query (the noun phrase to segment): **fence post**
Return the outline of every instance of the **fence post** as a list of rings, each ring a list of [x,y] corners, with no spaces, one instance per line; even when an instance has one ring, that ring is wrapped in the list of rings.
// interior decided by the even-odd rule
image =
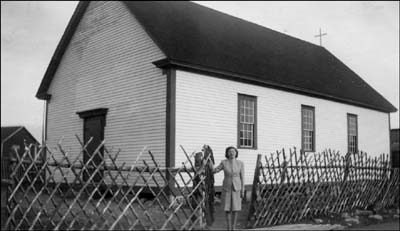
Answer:
[[[193,193],[191,202],[193,207],[196,208],[200,206],[197,216],[200,216],[199,221],[199,226],[202,231],[203,229],[203,212],[202,208],[204,204],[204,200],[202,200],[204,197],[204,193],[203,195],[204,189],[204,183],[203,179],[204,175],[200,172],[199,171],[204,167],[202,162],[203,156],[202,152],[197,152],[194,157],[194,176],[192,181],[193,183],[193,188],[197,187],[198,185],[197,189]],[[196,221],[196,217],[192,217],[192,221]],[[199,201],[200,198],[200,204],[197,204]],[[200,184],[202,185],[198,186]]]
[[[262,167],[261,160],[262,155],[258,153],[255,169],[253,182],[252,189],[252,193],[250,207],[248,215],[248,224],[250,221],[255,212],[255,208],[257,197],[257,188],[259,181],[260,171]]]
[[[203,206],[205,207],[206,200],[205,202],[205,200],[201,200],[203,201],[202,204],[204,204],[200,206],[200,224],[201,230],[204,230],[205,228],[205,224],[203,222],[203,216],[204,218],[203,210]],[[205,193],[203,189],[202,192],[202,198],[205,198]],[[204,180],[203,183],[201,184],[204,184]]]
[[[215,162],[214,161],[213,153],[211,147],[207,145],[204,145],[203,148],[204,155],[203,160],[203,164],[205,164],[204,168],[205,170],[203,173],[205,180],[203,183],[204,185],[204,192],[203,197],[205,201],[205,205],[203,215],[204,213],[204,218],[205,222],[204,226],[211,226],[213,223],[215,218],[214,217],[214,198],[215,194],[214,183],[214,178],[213,167]]]

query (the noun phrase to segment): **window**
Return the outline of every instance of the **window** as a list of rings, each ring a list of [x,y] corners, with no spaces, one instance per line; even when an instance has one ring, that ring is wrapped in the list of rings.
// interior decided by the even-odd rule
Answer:
[[[256,114],[257,116],[256,105],[256,97],[252,96],[245,95],[239,94],[238,97],[238,109],[239,107],[238,116],[238,148],[251,148],[256,149],[256,125],[257,121]]]
[[[357,119],[357,115],[349,114],[347,114],[348,135],[348,152],[351,153],[356,153],[358,150],[358,142]]]
[[[303,151],[315,151],[315,111],[314,107],[302,105],[302,147]]]

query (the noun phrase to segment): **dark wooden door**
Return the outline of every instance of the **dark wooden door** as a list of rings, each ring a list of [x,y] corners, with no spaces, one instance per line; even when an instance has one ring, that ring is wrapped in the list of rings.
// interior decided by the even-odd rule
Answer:
[[[96,154],[95,151],[104,139],[104,134],[105,116],[103,115],[98,116],[88,117],[84,119],[84,139],[85,145],[89,141],[92,136],[93,138],[91,142],[87,147],[85,151],[83,156],[83,160],[85,164],[89,166],[100,167],[102,161],[104,157],[104,148],[101,148]],[[88,169],[88,171],[83,173],[83,179],[86,183],[90,177],[94,173],[95,169]],[[95,175],[92,181],[96,182],[100,182],[103,178],[103,170],[99,170]],[[92,160],[90,158],[93,156]]]

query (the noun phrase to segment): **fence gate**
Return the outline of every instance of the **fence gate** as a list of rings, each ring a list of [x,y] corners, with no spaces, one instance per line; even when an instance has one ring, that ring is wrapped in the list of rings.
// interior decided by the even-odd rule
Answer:
[[[321,153],[305,153],[301,151],[298,155],[295,148],[287,153],[283,150],[263,156],[258,155],[253,184],[252,197],[248,218],[248,227],[260,227],[297,222],[306,217],[324,215],[331,213],[339,213],[356,209],[365,209],[370,206],[377,208],[398,207],[400,197],[399,192],[399,169],[390,167],[387,154],[372,158],[362,152],[340,156],[338,152],[327,150]]]
[[[200,162],[195,164],[192,160],[194,154],[188,155],[182,147],[187,159],[181,167],[167,168],[160,166],[151,152],[143,150],[131,166],[117,161],[119,151],[107,150],[103,141],[89,158],[100,158],[101,161],[92,162],[88,160],[84,162],[82,156],[91,140],[84,144],[77,138],[81,145],[79,154],[72,155],[64,150],[60,144],[54,150],[47,147],[37,148],[33,156],[28,148],[22,155],[16,154],[10,161],[9,167],[10,173],[8,179],[2,179],[2,182],[9,182],[7,189],[7,219],[5,223],[5,229],[18,229],[87,230],[112,230],[116,229],[131,230],[185,230],[204,229],[206,225],[206,201],[207,190],[211,190],[206,183],[208,161],[212,161],[210,155],[200,156]],[[103,171],[103,178],[99,180],[94,177]],[[44,152],[46,152],[46,158],[42,158]],[[100,153],[101,148],[104,152]],[[93,164],[84,164],[89,162]]]

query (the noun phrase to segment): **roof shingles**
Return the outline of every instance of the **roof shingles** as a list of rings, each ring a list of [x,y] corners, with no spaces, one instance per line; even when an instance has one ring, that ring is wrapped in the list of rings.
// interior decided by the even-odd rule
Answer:
[[[13,133],[22,127],[20,126],[8,126],[6,127],[1,127],[1,142],[2,142],[7,138]]]
[[[141,23],[150,35],[165,53],[169,59],[194,65],[251,77],[258,81],[275,84],[308,92],[312,92],[334,98],[383,111],[392,112],[397,111],[391,104],[349,68],[324,48],[220,12],[189,2],[124,2]]]

